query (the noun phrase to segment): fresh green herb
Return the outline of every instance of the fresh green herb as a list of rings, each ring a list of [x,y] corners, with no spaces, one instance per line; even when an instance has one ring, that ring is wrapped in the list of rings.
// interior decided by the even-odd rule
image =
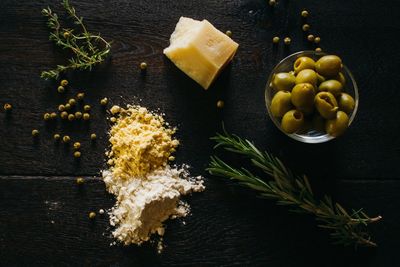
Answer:
[[[59,65],[54,69],[42,72],[41,77],[45,79],[58,79],[59,75],[69,70],[91,70],[96,65],[104,61],[110,51],[111,45],[98,34],[93,34],[87,31],[86,27],[83,22],[83,18],[78,16],[74,8],[70,5],[68,0],[63,0],[63,5],[68,14],[74,22],[82,31],[78,33],[73,29],[65,28],[61,28],[58,15],[51,10],[50,7],[42,10],[43,15],[49,19],[47,24],[51,31],[49,39],[64,49],[71,51],[74,56],[68,60],[68,64],[64,65]],[[65,82],[61,84],[68,84]]]
[[[236,169],[229,165],[219,158],[215,156],[211,158],[211,162],[207,170],[214,175],[229,178],[238,182],[242,185],[258,191],[259,195],[265,198],[274,200],[280,205],[288,206],[292,212],[310,214],[315,217],[320,227],[329,230],[334,244],[375,247],[377,245],[371,239],[366,230],[367,226],[382,219],[382,216],[371,218],[361,210],[346,211],[340,204],[333,202],[329,196],[325,196],[320,200],[314,195],[308,180],[306,176],[294,176],[291,171],[287,169],[279,159],[266,152],[262,152],[251,142],[234,135],[224,132],[224,134],[218,134],[212,138],[217,144],[214,148],[221,147],[228,151],[242,155],[249,159],[253,165],[259,168],[268,175],[272,177],[272,180],[267,181],[260,178],[244,168]]]

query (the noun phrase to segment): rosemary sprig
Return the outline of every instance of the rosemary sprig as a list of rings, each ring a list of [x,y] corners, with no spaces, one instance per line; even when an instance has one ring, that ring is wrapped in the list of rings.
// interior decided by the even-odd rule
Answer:
[[[79,34],[73,29],[65,28],[61,28],[60,22],[57,14],[52,12],[50,7],[42,10],[43,15],[48,18],[47,26],[51,29],[49,39],[54,42],[59,46],[72,52],[73,56],[68,60],[68,64],[64,65],[59,65],[54,69],[41,72],[41,78],[48,79],[58,79],[60,74],[69,70],[91,70],[96,65],[104,61],[110,51],[111,44],[101,37],[100,34],[93,34],[87,31],[86,26],[84,25],[82,17],[77,16],[75,9],[70,5],[68,0],[63,0],[63,6],[70,18],[74,19],[74,24],[81,28]]]
[[[228,178],[238,181],[242,185],[253,189],[257,191],[261,197],[274,200],[280,205],[289,206],[291,212],[310,214],[315,216],[319,227],[324,228],[329,230],[334,244],[375,247],[377,246],[366,231],[366,227],[370,224],[382,220],[381,216],[371,218],[361,210],[346,211],[339,203],[334,203],[330,197],[325,195],[321,200],[317,199],[314,195],[307,177],[305,176],[294,176],[290,170],[286,168],[280,160],[267,152],[262,152],[251,142],[234,135],[228,134],[224,129],[224,134],[218,134],[210,139],[217,142],[215,148],[221,147],[228,151],[242,155],[250,159],[253,165],[259,168],[268,175],[272,177],[272,180],[265,181],[244,168],[237,169],[232,167],[216,156],[212,157],[208,170],[210,174]]]

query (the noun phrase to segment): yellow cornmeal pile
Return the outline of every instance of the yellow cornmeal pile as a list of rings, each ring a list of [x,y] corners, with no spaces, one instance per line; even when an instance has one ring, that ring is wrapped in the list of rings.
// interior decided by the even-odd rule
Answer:
[[[110,136],[111,149],[108,155],[110,159],[109,162],[112,166],[111,171],[114,177],[118,177],[126,179],[133,176],[143,176],[148,173],[166,165],[171,154],[179,144],[179,140],[173,139],[172,135],[175,133],[175,129],[171,129],[167,127],[163,118],[159,115],[149,112],[146,108],[138,106],[128,106],[126,110],[115,106],[111,109],[112,113],[119,113],[116,123],[112,127],[110,131]]]

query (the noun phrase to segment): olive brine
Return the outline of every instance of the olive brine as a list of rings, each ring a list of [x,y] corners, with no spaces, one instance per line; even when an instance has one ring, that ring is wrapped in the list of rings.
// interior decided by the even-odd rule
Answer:
[[[270,111],[274,117],[281,119],[281,127],[283,131],[289,134],[307,132],[312,130],[331,135],[336,137],[344,133],[349,124],[349,118],[355,107],[355,101],[352,96],[344,92],[346,81],[344,74],[341,72],[343,67],[342,61],[338,56],[332,55],[321,56],[316,62],[310,57],[303,56],[296,59],[293,66],[293,70],[289,72],[283,72],[274,74],[270,85],[274,91],[274,95],[271,102]]]

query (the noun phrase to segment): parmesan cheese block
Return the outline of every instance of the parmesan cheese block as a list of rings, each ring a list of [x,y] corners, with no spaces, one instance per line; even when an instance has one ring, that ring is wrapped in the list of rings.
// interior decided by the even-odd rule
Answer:
[[[200,21],[185,17],[181,17],[178,22],[175,29],[170,38],[170,46],[164,49],[164,53],[175,65],[203,87],[204,89],[208,89],[220,72],[229,62],[233,57],[239,45],[226,35],[218,30],[210,23],[206,20]]]

